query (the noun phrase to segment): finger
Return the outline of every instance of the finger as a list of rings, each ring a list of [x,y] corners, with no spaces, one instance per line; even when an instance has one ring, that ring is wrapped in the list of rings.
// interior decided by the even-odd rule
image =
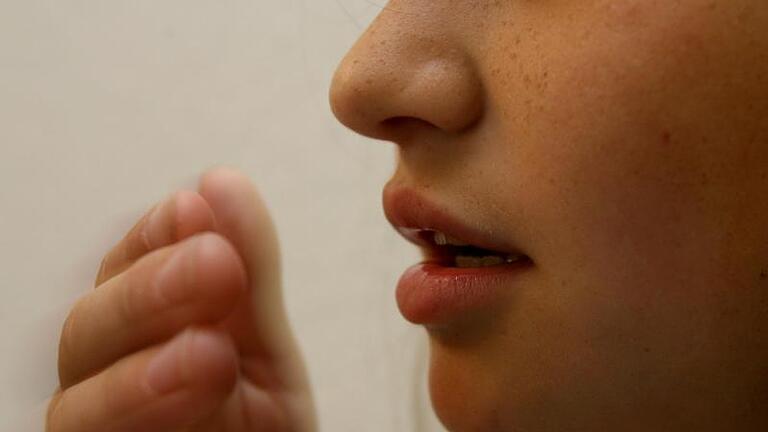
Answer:
[[[65,322],[60,341],[59,360],[59,373],[62,389],[68,387],[129,353],[166,339],[191,324],[218,322],[234,309],[236,303],[244,294],[247,288],[247,278],[242,260],[231,244],[218,233],[204,232],[167,247],[151,252],[126,271],[105,282],[101,287],[85,296],[74,306]]]
[[[107,280],[122,272],[138,259],[151,251],[173,243],[199,232],[215,230],[215,223],[213,214],[207,203],[197,192],[182,190],[175,193],[165,200],[157,204],[140,219],[123,238],[120,242],[107,253],[102,261],[95,282],[95,286],[99,286]]]
[[[243,259],[249,279],[249,299],[238,306],[234,319],[239,321],[232,324],[233,334],[241,352],[245,354],[260,354],[266,350],[271,353],[293,350],[293,345],[285,346],[287,342],[292,342],[292,335],[289,328],[282,297],[279,249],[276,231],[268,211],[258,192],[246,176],[231,168],[216,168],[202,174],[198,190],[213,210],[217,224],[217,230],[232,243]]]
[[[210,170],[201,177],[198,189],[213,210],[217,224],[217,231],[226,237],[236,248],[244,262],[249,280],[249,285],[245,301],[239,302],[233,311],[222,324],[233,336],[243,363],[241,374],[245,381],[283,395],[288,417],[308,421],[300,428],[315,429],[312,423],[314,408],[305,367],[288,321],[282,298],[279,250],[276,231],[267,209],[258,192],[246,176],[234,169],[223,167]]]
[[[238,365],[237,354],[232,340],[225,333],[209,328],[197,328],[184,331],[171,340],[160,346],[149,348],[122,359],[104,371],[58,394],[51,403],[48,411],[46,431],[51,432],[136,432],[163,432],[185,428],[212,415],[232,391],[236,381]]]

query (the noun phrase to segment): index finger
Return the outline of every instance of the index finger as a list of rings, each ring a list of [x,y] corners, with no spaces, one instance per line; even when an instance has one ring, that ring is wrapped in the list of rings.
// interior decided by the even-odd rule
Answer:
[[[200,232],[215,230],[215,219],[213,211],[204,198],[196,191],[182,190],[174,193],[168,198],[153,206],[103,258],[95,282],[95,287],[97,287],[129,267],[141,257],[154,250],[171,244]]]

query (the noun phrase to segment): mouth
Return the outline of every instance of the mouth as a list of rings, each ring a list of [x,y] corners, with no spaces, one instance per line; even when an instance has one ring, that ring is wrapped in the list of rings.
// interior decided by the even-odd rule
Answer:
[[[468,322],[464,319],[471,316],[495,316],[493,310],[504,305],[509,292],[526,284],[525,277],[533,266],[533,260],[516,246],[488,227],[474,228],[445,210],[431,203],[413,190],[389,185],[384,191],[384,208],[387,219],[403,237],[420,248],[425,260],[407,269],[398,282],[396,293],[398,306],[404,317],[412,323],[425,325],[429,329],[443,328],[452,323]]]
[[[424,258],[423,262],[447,267],[466,268],[477,268],[509,265],[524,261],[530,261],[530,257],[518,252],[500,251],[474,245],[435,229],[402,227],[394,227],[403,237],[420,248]]]
[[[410,242],[419,247],[426,263],[430,263],[448,267],[464,268],[501,266],[532,260],[518,246],[494,234],[494,230],[489,227],[470,228],[470,224],[462,222],[447,211],[435,206],[413,190],[389,186],[384,190],[383,199],[385,215],[390,223],[400,235]]]

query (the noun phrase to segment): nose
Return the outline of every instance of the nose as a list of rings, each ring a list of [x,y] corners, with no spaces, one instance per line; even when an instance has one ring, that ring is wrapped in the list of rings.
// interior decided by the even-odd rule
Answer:
[[[439,130],[450,133],[459,133],[471,127],[483,116],[483,92],[475,64],[463,48],[458,33],[454,34],[446,25],[450,20],[439,21],[433,14],[408,14],[406,2],[398,2],[398,8],[385,8],[349,51],[339,65],[332,80],[329,97],[332,111],[339,121],[354,131],[372,138],[402,143],[417,129]]]

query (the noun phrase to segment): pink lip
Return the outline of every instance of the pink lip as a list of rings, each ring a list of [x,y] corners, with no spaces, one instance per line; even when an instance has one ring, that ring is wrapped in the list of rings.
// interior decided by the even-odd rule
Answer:
[[[502,252],[523,254],[516,245],[508,243],[484,230],[474,230],[461,222],[447,211],[436,206],[411,189],[388,185],[383,191],[383,205],[386,218],[397,230],[403,233],[404,229],[429,229],[439,231],[470,244],[485,249]],[[413,238],[407,238],[417,244],[421,244]]]
[[[403,316],[412,323],[433,326],[445,325],[476,312],[488,311],[502,303],[506,294],[520,283],[520,275],[532,266],[532,261],[528,259],[504,265],[476,268],[460,268],[441,265],[438,261],[429,259],[407,269],[399,280],[396,291],[397,304]],[[517,248],[480,232],[472,230],[445,211],[428,202],[413,190],[400,187],[388,186],[384,191],[383,201],[386,217],[395,228],[402,232],[403,228],[436,230],[476,246],[501,252],[520,253]],[[424,247],[424,242],[411,236],[410,240]]]
[[[502,303],[505,296],[517,283],[521,272],[531,267],[531,261],[520,261],[509,265],[479,268],[453,268],[431,263],[421,263],[413,266],[406,270],[399,280],[396,291],[397,304],[402,315],[409,321],[416,324],[431,325],[444,325],[478,311],[488,310]]]

